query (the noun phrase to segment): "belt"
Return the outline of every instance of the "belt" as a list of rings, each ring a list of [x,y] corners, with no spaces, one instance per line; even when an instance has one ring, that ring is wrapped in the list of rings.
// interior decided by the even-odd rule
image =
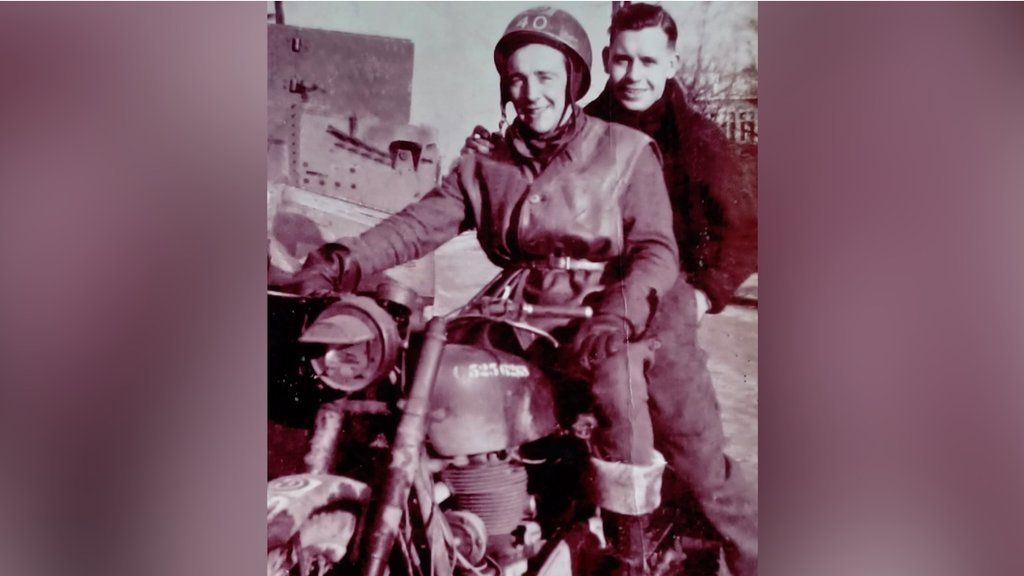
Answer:
[[[552,255],[546,259],[531,261],[528,267],[536,269],[553,269],[570,270],[593,271],[603,271],[606,266],[606,262],[598,262],[582,259],[578,259],[562,256],[556,256]]]

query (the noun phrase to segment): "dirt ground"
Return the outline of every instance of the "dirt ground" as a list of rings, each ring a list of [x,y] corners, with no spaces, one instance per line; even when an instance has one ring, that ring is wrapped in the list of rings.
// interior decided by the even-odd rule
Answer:
[[[701,323],[699,338],[709,358],[709,367],[722,411],[723,423],[728,440],[727,452],[736,459],[756,490],[758,475],[758,317],[756,309],[733,306],[729,306],[721,314],[705,316]]]

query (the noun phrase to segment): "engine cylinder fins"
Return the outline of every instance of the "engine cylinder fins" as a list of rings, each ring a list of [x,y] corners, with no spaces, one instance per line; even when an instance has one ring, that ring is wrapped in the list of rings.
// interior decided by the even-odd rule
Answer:
[[[528,480],[527,473],[524,467],[511,464],[507,462],[495,465],[482,465],[459,468],[450,468],[442,472],[446,483],[451,487],[454,493],[488,493],[499,487],[525,486]]]
[[[521,464],[505,461],[496,463],[474,464],[457,468],[448,468],[440,472],[444,481],[451,489],[453,501],[458,508],[472,512],[482,520],[490,536],[507,535],[520,525],[529,508],[529,495],[527,489],[527,472]]]

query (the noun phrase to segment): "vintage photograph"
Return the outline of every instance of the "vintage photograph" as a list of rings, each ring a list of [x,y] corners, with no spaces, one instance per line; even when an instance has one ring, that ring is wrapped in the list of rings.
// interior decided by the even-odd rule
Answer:
[[[267,2],[267,13],[268,575],[351,574],[364,575],[756,575],[758,554],[758,303],[757,286],[758,20],[756,3],[662,2]]]

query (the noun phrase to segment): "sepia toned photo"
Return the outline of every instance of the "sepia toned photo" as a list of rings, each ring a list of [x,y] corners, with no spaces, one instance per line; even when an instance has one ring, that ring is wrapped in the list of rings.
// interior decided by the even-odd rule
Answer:
[[[757,291],[758,23],[756,3],[525,2],[267,2],[268,529],[268,575],[342,574],[544,576],[611,575],[756,575],[758,559],[758,300]]]

